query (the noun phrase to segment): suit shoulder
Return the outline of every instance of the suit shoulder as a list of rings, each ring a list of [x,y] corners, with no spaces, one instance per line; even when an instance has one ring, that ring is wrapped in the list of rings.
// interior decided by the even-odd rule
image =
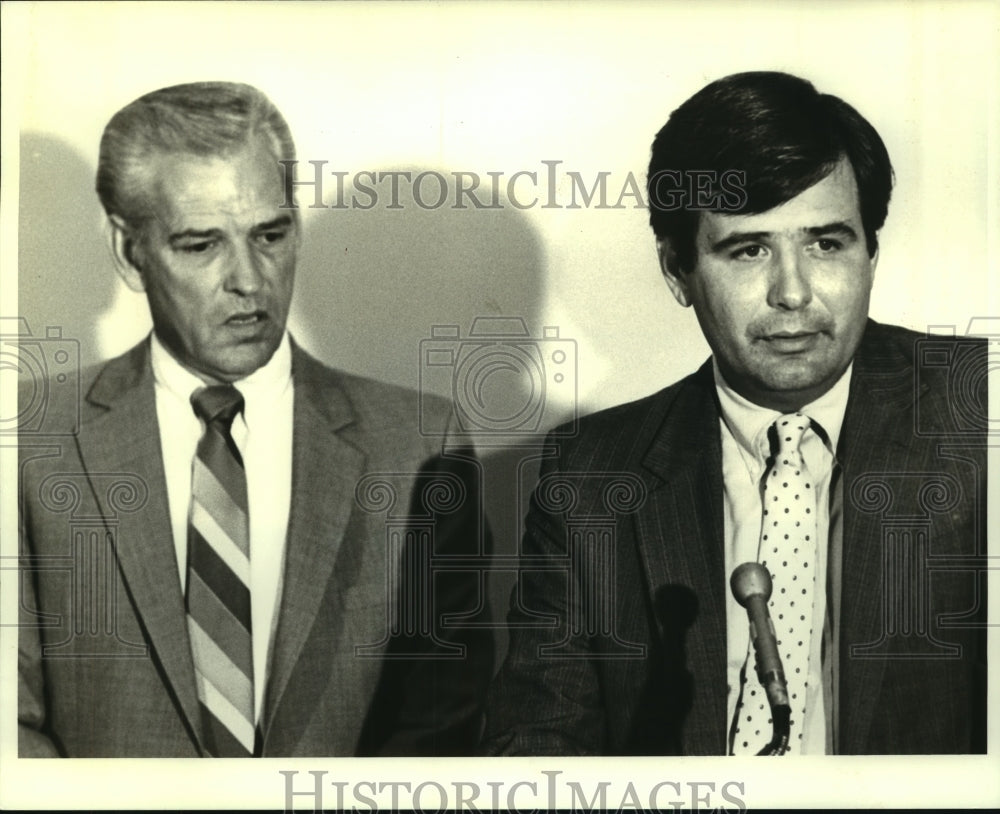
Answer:
[[[434,426],[446,427],[451,410],[448,400],[434,395],[420,393],[412,388],[384,382],[365,376],[344,371],[327,365],[299,350],[294,357],[294,376],[297,382],[305,383],[316,389],[335,391],[348,402],[356,422],[367,431],[414,430],[423,423],[433,422]]]
[[[401,417],[410,416],[422,407],[443,414],[447,414],[450,406],[446,399],[430,394],[422,394],[412,388],[380,381],[362,375],[340,372],[340,382],[356,407],[365,415],[397,416]]]
[[[37,376],[37,371],[30,370],[18,377],[18,432],[23,435],[75,435],[88,410],[86,396],[104,371],[112,362],[102,361],[82,368],[77,367],[55,374]]]
[[[915,366],[925,363],[929,349],[932,362],[935,357],[935,350],[949,348],[962,355],[985,353],[987,346],[987,340],[980,337],[939,335],[924,333],[899,326],[880,323],[870,320],[866,329],[862,342],[862,353],[877,358],[895,357]]]
[[[870,375],[886,371],[891,375],[905,374],[904,379],[919,409],[921,426],[936,433],[963,433],[985,431],[987,421],[989,354],[989,340],[981,337],[936,335],[911,330],[896,326],[869,322],[855,365]]]
[[[948,391],[951,382],[985,389],[987,378],[989,341],[983,337],[938,335],[915,331],[898,326],[882,324],[869,321],[857,359],[863,367],[876,370],[912,369],[914,377],[925,391]]]
[[[580,434],[605,431],[608,427],[641,420],[652,413],[660,413],[666,410],[680,392],[696,374],[692,374],[655,392],[631,401],[605,408],[580,418]]]
[[[600,410],[580,418],[574,433],[565,425],[552,436],[563,436],[559,443],[563,460],[579,458],[591,462],[601,457],[605,462],[618,461],[646,448],[663,423],[669,419],[672,410],[679,401],[695,395],[700,398],[707,383],[711,384],[711,363],[706,363],[701,369],[656,392],[632,401]]]

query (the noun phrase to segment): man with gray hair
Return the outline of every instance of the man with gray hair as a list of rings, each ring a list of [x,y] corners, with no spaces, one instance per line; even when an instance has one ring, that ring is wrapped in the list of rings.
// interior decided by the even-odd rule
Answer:
[[[327,368],[295,344],[286,328],[302,228],[280,162],[296,157],[288,125],[263,93],[245,84],[202,82],[155,90],[119,110],[103,132],[96,188],[107,215],[116,269],[129,288],[146,296],[153,322],[152,335],[123,355],[83,375],[82,401],[52,395],[46,407],[46,436],[22,435],[20,468],[21,618],[19,657],[19,750],[20,756],[127,757],[406,755],[465,754],[478,738],[482,697],[493,663],[489,631],[453,624],[482,605],[477,575],[454,572],[428,578],[431,556],[486,554],[490,545],[479,502],[479,463],[467,444],[420,437],[416,393]],[[429,495],[442,486],[455,498],[447,506]],[[391,515],[375,494],[391,493],[397,512]],[[444,401],[434,406],[444,427],[451,413]]]

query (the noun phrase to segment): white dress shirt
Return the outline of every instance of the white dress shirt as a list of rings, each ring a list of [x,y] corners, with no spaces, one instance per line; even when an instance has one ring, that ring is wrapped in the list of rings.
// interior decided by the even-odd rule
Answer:
[[[732,724],[741,686],[740,675],[745,665],[748,675],[752,675],[754,666],[747,614],[731,594],[728,579],[734,568],[743,562],[760,560],[759,546],[762,520],[761,483],[771,449],[767,435],[770,426],[782,413],[753,404],[733,390],[723,379],[717,364],[713,364],[716,388],[722,413],[720,421],[724,494],[727,643],[728,714],[727,727]],[[816,487],[818,553],[806,706],[802,740],[797,751],[802,754],[824,754],[826,750],[826,716],[823,681],[822,652],[827,595],[826,588],[830,525],[830,486],[836,449],[847,403],[851,370],[850,366],[835,385],[820,398],[802,408],[801,412],[820,425],[828,436],[829,445],[810,428],[804,435],[799,448]],[[765,746],[771,735],[759,745]]]
[[[243,379],[233,383],[245,398],[244,412],[235,418],[230,432],[244,460],[249,511],[251,616],[256,720],[260,722],[269,661],[269,650],[276,626],[283,579],[284,554],[291,499],[293,404],[290,343],[287,332],[269,362]],[[151,362],[155,385],[157,415],[172,530],[182,591],[185,587],[187,564],[187,534],[191,497],[193,460],[204,427],[190,404],[190,395],[206,383],[181,365],[166,349],[153,333],[151,344]]]

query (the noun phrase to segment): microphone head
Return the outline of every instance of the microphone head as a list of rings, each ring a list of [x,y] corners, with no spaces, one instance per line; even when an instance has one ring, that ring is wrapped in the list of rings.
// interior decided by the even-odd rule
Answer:
[[[730,582],[732,593],[739,604],[745,607],[750,598],[754,596],[760,596],[765,602],[770,598],[772,591],[772,581],[767,568],[756,562],[746,562],[736,567],[731,575]]]

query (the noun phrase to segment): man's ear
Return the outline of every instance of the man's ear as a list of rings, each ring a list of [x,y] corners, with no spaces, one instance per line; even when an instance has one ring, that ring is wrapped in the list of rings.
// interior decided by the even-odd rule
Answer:
[[[137,251],[137,236],[134,229],[122,218],[118,214],[109,215],[110,246],[117,272],[130,289],[140,293],[145,291],[145,283],[143,271],[136,259]]]
[[[692,304],[688,293],[687,280],[679,265],[677,255],[669,239],[664,238],[657,240],[656,244],[660,267],[670,291],[681,306],[687,307]]]

